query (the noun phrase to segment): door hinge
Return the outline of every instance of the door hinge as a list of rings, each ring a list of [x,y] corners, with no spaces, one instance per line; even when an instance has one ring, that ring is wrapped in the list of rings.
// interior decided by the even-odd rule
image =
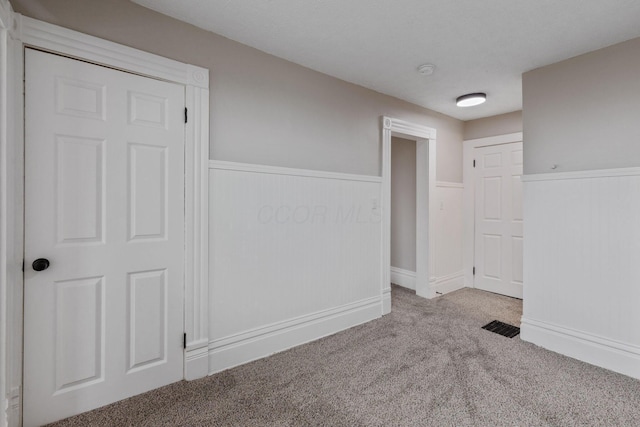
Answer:
[[[188,110],[185,106],[184,113],[184,123],[187,123],[188,121]]]
[[[22,267],[22,272],[24,272],[24,270],[25,262],[23,258]]]
[[[476,274],[476,270],[475,265],[472,270],[472,274],[475,275]]]
[[[183,335],[183,349],[186,349],[187,347],[187,335],[185,332]]]
[[[473,166],[475,169],[476,165],[476,161],[474,158],[473,162]]]

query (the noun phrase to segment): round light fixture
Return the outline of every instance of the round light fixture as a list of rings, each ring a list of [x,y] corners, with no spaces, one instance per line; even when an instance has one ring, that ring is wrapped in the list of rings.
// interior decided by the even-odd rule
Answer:
[[[456,105],[459,107],[467,107],[476,106],[481,104],[485,102],[487,97],[485,93],[473,93],[467,94],[461,96],[456,99]]]

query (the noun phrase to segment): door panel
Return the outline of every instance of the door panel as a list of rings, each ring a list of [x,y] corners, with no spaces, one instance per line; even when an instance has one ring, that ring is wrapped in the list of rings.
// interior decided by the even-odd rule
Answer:
[[[55,282],[55,300],[54,304],[55,318],[54,345],[56,350],[55,357],[55,374],[56,382],[54,395],[74,389],[84,388],[88,385],[104,379],[105,344],[104,339],[104,331],[105,323],[103,318],[104,308],[104,277],[91,277]]]
[[[55,180],[56,208],[57,221],[56,226],[57,242],[61,244],[74,245],[82,245],[88,243],[103,243],[104,223],[103,201],[105,194],[104,159],[104,139],[82,138],[56,135],[55,139],[56,162],[55,166],[56,174]]]
[[[482,184],[484,188],[484,200],[485,200],[483,212],[483,216],[484,220],[492,220],[499,221],[502,217],[502,181],[501,177],[485,177]]]
[[[167,156],[166,147],[160,147],[129,143],[128,157],[129,171],[129,180],[127,187],[130,193],[129,198],[129,216],[128,221],[130,230],[129,239],[140,241],[151,239],[166,239],[167,197]]]
[[[474,284],[476,288],[515,297],[522,298],[522,187],[521,179],[522,171],[522,142],[477,148],[473,154],[476,160],[475,175],[475,269]]]
[[[29,49],[25,53],[25,330],[24,357],[24,425],[40,425],[95,408],[181,379],[183,375],[183,356],[184,136],[184,87]],[[50,259],[50,268],[36,272],[30,265],[37,257]]]
[[[166,362],[166,355],[165,340],[166,334],[166,295],[167,291],[166,278],[166,269],[161,270],[129,273],[128,278],[129,303],[128,307],[129,357],[128,370],[140,369],[150,364]]]
[[[484,276],[489,278],[500,279],[502,278],[502,236],[498,235],[485,234],[481,237],[483,238],[482,247],[484,251],[484,261],[482,264]]]

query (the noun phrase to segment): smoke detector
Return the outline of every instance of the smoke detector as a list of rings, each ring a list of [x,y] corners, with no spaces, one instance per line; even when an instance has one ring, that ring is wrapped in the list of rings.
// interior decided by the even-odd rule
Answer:
[[[433,74],[433,73],[435,69],[435,65],[431,64],[423,64],[418,67],[417,70],[420,74],[428,76],[429,75]]]

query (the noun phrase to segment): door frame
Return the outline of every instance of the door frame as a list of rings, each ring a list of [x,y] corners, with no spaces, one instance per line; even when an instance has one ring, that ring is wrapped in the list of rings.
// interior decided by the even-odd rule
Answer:
[[[391,311],[390,267],[391,207],[391,137],[398,137],[416,141],[416,291],[417,295],[426,298],[434,298],[436,295],[434,286],[435,282],[435,266],[434,262],[435,238],[436,154],[436,129],[384,116],[382,120],[382,182],[381,193],[382,215],[382,264],[381,285],[383,305],[383,316]]]
[[[0,81],[0,123],[5,130],[0,136],[0,152],[4,174],[0,176],[0,275],[0,362],[4,380],[0,386],[0,407],[8,407],[7,414],[0,414],[0,425],[19,425],[21,420],[23,341],[23,306],[24,192],[24,48],[29,47],[148,77],[179,84],[185,86],[185,103],[188,110],[188,120],[185,126],[185,166],[184,331],[186,335],[186,346],[183,357],[183,377],[188,380],[203,377],[209,374],[208,353],[208,218],[209,106],[209,70],[169,59],[14,13],[6,0],[0,0],[0,43],[0,68],[7,81]],[[5,402],[5,391],[9,396]]]
[[[518,142],[523,142],[523,132],[507,134],[468,140],[463,141],[463,183],[464,187],[463,192],[463,258],[464,280],[467,287],[475,288],[475,278],[473,273],[473,269],[475,261],[475,177],[473,164],[474,158],[474,152],[475,148],[513,143]]]

